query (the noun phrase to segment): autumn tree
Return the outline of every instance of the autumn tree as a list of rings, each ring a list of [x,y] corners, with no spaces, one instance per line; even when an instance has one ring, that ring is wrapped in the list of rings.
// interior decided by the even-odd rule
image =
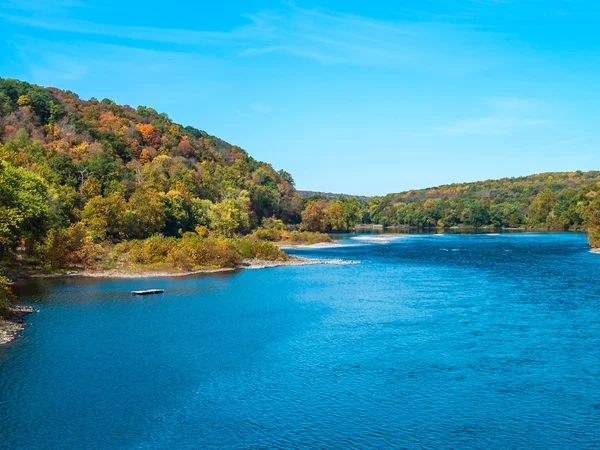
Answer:
[[[327,200],[313,200],[315,201],[310,201],[302,212],[302,226],[309,231],[324,231],[327,226]]]

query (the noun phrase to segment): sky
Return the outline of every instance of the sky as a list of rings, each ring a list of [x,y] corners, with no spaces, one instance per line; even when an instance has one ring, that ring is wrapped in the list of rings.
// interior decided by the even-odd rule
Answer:
[[[176,122],[202,129],[248,151],[250,155],[292,173],[298,189],[354,194],[375,195],[452,183],[545,172],[600,169],[598,146],[600,139],[600,30],[596,24],[600,8],[594,1],[564,0],[470,0],[369,1],[339,0],[294,2],[223,0],[218,2],[113,0],[0,0],[0,75],[77,92],[81,98],[109,98],[120,104],[149,106],[167,114]]]

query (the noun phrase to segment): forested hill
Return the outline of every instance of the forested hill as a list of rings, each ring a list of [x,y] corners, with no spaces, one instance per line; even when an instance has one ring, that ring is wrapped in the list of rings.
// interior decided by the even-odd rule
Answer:
[[[366,200],[369,198],[368,196],[360,195],[343,194],[326,192],[300,190],[298,191],[304,198],[321,198],[329,200],[347,199]]]
[[[260,224],[263,218],[273,216],[288,222],[299,222],[303,198],[295,191],[292,177],[286,171],[275,171],[269,164],[256,161],[240,148],[196,128],[175,123],[165,114],[145,106],[132,107],[118,104],[108,99],[81,99],[73,92],[39,86],[11,79],[0,79],[0,174],[3,214],[0,218],[0,247],[10,245],[17,239],[40,239],[48,230],[65,228],[81,221],[96,238],[144,238],[157,233],[173,236],[208,225],[225,235],[244,233]],[[28,186],[28,193],[19,192]]]
[[[557,193],[568,190],[575,190],[580,187],[591,186],[600,182],[600,171],[550,172],[518,177],[463,183],[456,183],[423,189],[405,191],[400,193],[388,194],[392,201],[423,200],[431,199],[468,197],[475,198],[527,199],[533,197],[547,189]]]
[[[465,183],[459,183],[392,194],[371,200],[368,210],[371,222],[386,225],[405,225],[443,228],[463,225],[477,227],[485,226],[535,228],[544,228],[556,230],[583,230],[598,223],[600,179],[600,171],[584,171],[545,173],[521,177]]]

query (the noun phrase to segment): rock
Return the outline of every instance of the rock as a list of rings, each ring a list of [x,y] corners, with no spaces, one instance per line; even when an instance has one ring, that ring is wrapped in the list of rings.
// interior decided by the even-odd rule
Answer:
[[[15,338],[16,334],[23,330],[26,325],[24,322],[26,316],[31,313],[40,312],[29,306],[16,305],[12,309],[12,314],[4,320],[0,319],[0,345],[10,342]]]

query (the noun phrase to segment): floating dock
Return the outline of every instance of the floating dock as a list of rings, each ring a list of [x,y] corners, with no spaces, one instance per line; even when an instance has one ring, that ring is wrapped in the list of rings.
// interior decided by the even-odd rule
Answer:
[[[131,294],[134,295],[143,295],[160,294],[164,293],[164,289],[150,289],[148,290],[143,290],[131,291]]]

